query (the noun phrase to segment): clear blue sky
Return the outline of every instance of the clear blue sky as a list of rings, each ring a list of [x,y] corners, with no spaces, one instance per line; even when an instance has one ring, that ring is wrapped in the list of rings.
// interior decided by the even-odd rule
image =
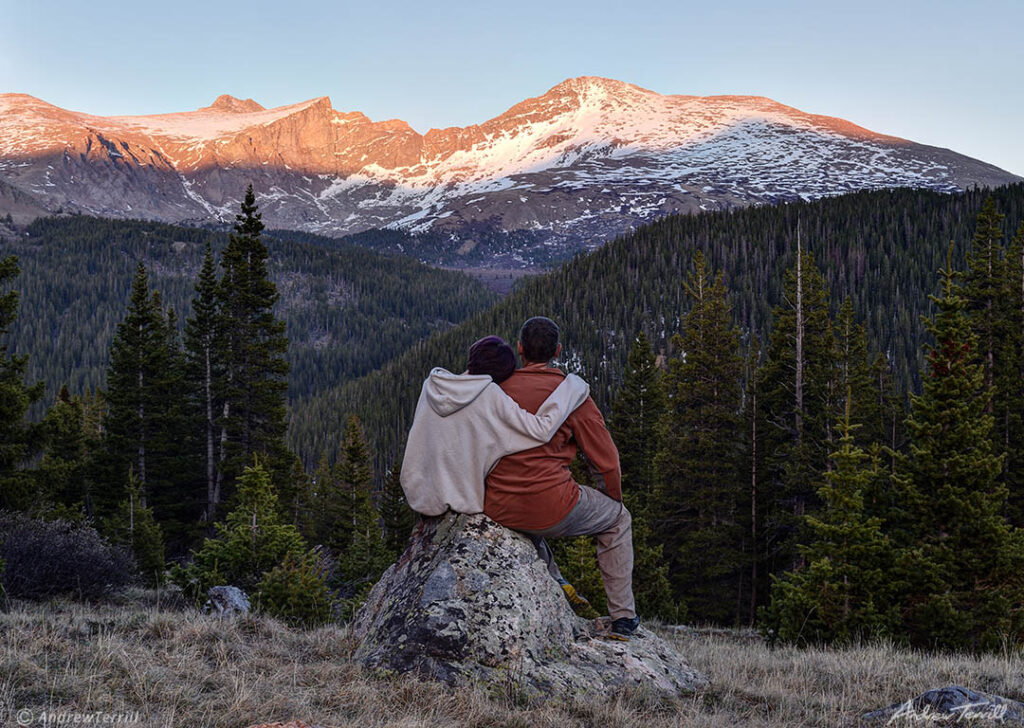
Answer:
[[[141,114],[185,110],[207,105],[220,93],[252,98],[269,107],[327,95],[339,110],[360,110],[375,119],[403,118],[419,130],[485,121],[526,97],[538,95],[569,76],[598,75],[631,82],[665,94],[761,94],[806,111],[842,117],[871,129],[959,151],[1024,176],[1024,4],[1021,0],[842,2],[817,1],[577,2],[563,0],[494,2],[298,0],[237,1],[0,0],[0,92],[25,92],[66,108],[100,114]]]

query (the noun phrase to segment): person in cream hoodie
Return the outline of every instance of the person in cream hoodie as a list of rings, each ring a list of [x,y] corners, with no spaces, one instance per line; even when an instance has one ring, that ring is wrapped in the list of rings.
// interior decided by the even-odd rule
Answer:
[[[570,415],[589,395],[589,385],[576,375],[568,374],[534,414],[521,408],[497,385],[515,371],[515,356],[508,344],[498,337],[490,336],[475,342],[470,349],[467,373],[455,374],[441,367],[434,368],[423,383],[406,446],[400,478],[410,508],[425,516],[437,516],[448,510],[470,514],[483,513],[485,478],[501,457],[547,443]]]

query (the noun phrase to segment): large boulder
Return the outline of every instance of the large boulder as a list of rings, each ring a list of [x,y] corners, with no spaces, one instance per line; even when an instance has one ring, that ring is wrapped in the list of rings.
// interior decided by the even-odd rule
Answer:
[[[248,596],[238,587],[226,585],[212,587],[207,591],[208,600],[203,606],[202,611],[207,614],[212,614],[224,617],[230,617],[238,615],[247,615],[250,611],[250,602]]]
[[[451,514],[419,521],[405,553],[384,574],[353,621],[353,634],[361,641],[355,656],[366,667],[384,672],[411,673],[453,684],[478,684],[529,699],[610,697],[628,686],[668,696],[688,694],[706,687],[707,679],[689,667],[675,649],[657,635],[642,629],[642,637],[626,642],[607,640],[607,620],[589,622],[574,615],[558,585],[546,571],[530,541],[483,516]]]

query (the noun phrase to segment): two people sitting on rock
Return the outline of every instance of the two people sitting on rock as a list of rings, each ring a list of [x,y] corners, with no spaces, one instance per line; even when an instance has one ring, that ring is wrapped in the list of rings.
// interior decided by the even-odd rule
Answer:
[[[523,323],[518,344],[524,367],[515,369],[515,354],[500,337],[485,337],[472,345],[466,372],[458,375],[436,367],[424,383],[409,435],[400,480],[411,508],[424,515],[440,515],[448,509],[462,513],[484,513],[499,524],[526,534],[534,543],[539,554],[577,612],[585,613],[590,606],[561,575],[545,539],[590,535],[596,536],[598,563],[604,582],[613,636],[627,640],[639,627],[632,590],[633,549],[630,514],[622,503],[619,455],[585,381],[551,366],[561,351],[558,326],[548,318],[537,316]],[[599,489],[575,483],[568,466],[581,449]]]

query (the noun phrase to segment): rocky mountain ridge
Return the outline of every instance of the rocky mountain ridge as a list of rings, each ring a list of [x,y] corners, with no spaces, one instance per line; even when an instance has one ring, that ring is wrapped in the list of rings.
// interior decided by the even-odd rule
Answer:
[[[241,192],[251,180],[257,190],[265,221],[271,226],[339,236],[388,225],[412,231],[458,231],[484,222],[504,230],[534,231],[551,246],[591,247],[622,231],[665,214],[821,197],[855,190],[905,186],[949,191],[1014,182],[1020,178],[983,162],[956,153],[869,131],[842,119],[809,114],[760,96],[666,96],[623,82],[594,77],[572,78],[482,124],[418,132],[401,120],[373,121],[362,113],[336,111],[327,96],[273,109],[225,95],[197,111],[143,116],[103,117],[68,111],[23,94],[0,94],[0,210],[22,220],[57,211],[201,224],[232,221]]]

